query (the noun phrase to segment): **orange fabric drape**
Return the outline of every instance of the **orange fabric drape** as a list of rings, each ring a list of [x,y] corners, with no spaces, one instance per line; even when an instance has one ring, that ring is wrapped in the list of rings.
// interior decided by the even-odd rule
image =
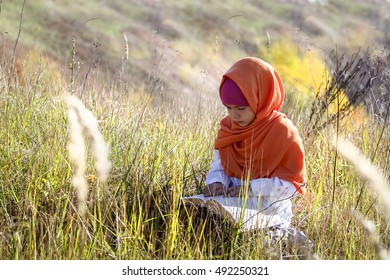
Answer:
[[[259,58],[247,57],[236,62],[222,77],[221,86],[226,76],[232,79],[240,88],[256,116],[254,121],[246,127],[241,127],[228,116],[222,119],[215,143],[215,148],[219,150],[222,163],[227,176],[246,179],[269,178],[275,176],[293,183],[300,193],[305,193],[305,170],[304,151],[301,139],[296,128],[286,116],[279,111],[284,101],[284,88],[280,76],[273,67]]]

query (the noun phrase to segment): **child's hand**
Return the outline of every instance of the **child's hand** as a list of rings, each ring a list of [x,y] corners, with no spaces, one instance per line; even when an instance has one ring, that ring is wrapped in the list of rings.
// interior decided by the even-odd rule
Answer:
[[[207,185],[206,186],[203,190],[203,194],[205,197],[221,195],[225,195],[226,191],[226,189],[223,184],[219,182],[215,182]]]
[[[241,195],[241,188],[243,187],[239,186],[231,186],[233,187],[229,187],[226,191],[225,196],[230,197],[237,197]]]
[[[226,191],[225,196],[230,197],[236,197],[243,196],[245,193],[245,187],[243,186],[232,186],[234,187],[229,187]],[[251,195],[251,189],[249,189],[248,195]]]

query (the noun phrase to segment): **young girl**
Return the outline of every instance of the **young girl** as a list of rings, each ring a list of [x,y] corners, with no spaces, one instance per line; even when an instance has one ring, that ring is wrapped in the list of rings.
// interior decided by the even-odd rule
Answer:
[[[228,197],[237,197],[248,196],[244,207],[251,209],[257,209],[260,213],[279,215],[281,219],[281,227],[287,229],[290,225],[292,216],[291,199],[296,195],[305,193],[305,172],[304,151],[301,139],[296,128],[292,123],[280,110],[284,100],[284,88],[280,76],[271,65],[258,58],[248,57],[238,61],[223,75],[219,90],[221,101],[226,108],[228,115],[221,120],[214,146],[214,159],[206,179],[206,186],[202,192],[205,197],[217,196]]]

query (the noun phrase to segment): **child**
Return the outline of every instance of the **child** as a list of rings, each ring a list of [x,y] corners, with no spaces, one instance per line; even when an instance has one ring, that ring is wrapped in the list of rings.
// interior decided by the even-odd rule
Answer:
[[[292,215],[291,198],[298,194],[305,194],[305,172],[304,151],[301,139],[296,128],[286,116],[279,111],[284,100],[284,88],[280,76],[272,66],[258,58],[248,57],[238,61],[223,75],[219,90],[221,101],[226,108],[228,115],[221,120],[214,146],[214,159],[206,179],[206,186],[203,191],[204,197],[220,196],[225,197],[240,197],[247,196],[245,207],[255,209],[264,214],[280,215],[282,229],[287,229],[290,225]]]

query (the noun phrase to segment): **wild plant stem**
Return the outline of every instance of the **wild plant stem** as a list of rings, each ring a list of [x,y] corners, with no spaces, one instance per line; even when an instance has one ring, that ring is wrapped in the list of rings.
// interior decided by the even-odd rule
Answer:
[[[71,73],[70,76],[70,94],[73,95],[74,95],[75,91],[75,73],[76,55],[76,41],[74,36],[72,39],[72,60],[70,66]]]
[[[12,74],[15,68],[16,52],[17,47],[21,33],[22,29],[23,21],[24,8],[27,0],[24,0],[21,11],[20,18],[18,34],[15,42],[11,59],[11,65],[10,70]],[[13,78],[12,77],[12,75],[10,75],[9,79]],[[9,83],[10,85],[10,80]],[[0,4],[2,4],[1,2]]]
[[[338,155],[337,149],[337,147],[335,150],[334,156],[333,175],[332,194],[332,200],[331,204],[332,214],[333,212],[333,207],[335,199],[336,185],[337,162]],[[339,115],[340,117],[340,105],[339,94],[337,93],[336,96],[337,113],[336,132],[336,146],[337,144],[338,137],[339,133],[340,121]],[[337,61],[336,71],[339,72],[339,61]],[[339,87],[337,87],[337,91],[338,93],[339,91]],[[337,79],[336,84],[339,84],[339,82]],[[338,80],[338,75],[336,77]]]
[[[386,116],[385,114],[384,121],[385,119],[383,126],[382,126],[380,134],[375,146],[375,149],[370,159],[371,162],[374,162],[376,156],[381,142],[383,138],[386,127],[390,124],[385,121],[388,119],[390,111],[390,104],[389,102],[387,109]],[[360,190],[358,198],[356,202],[355,207],[354,209],[357,210],[358,204],[359,204],[361,199],[364,192],[365,186],[366,188],[365,184],[363,184]],[[375,200],[370,204],[365,213],[366,216],[370,210],[377,201],[377,199],[373,199]]]

